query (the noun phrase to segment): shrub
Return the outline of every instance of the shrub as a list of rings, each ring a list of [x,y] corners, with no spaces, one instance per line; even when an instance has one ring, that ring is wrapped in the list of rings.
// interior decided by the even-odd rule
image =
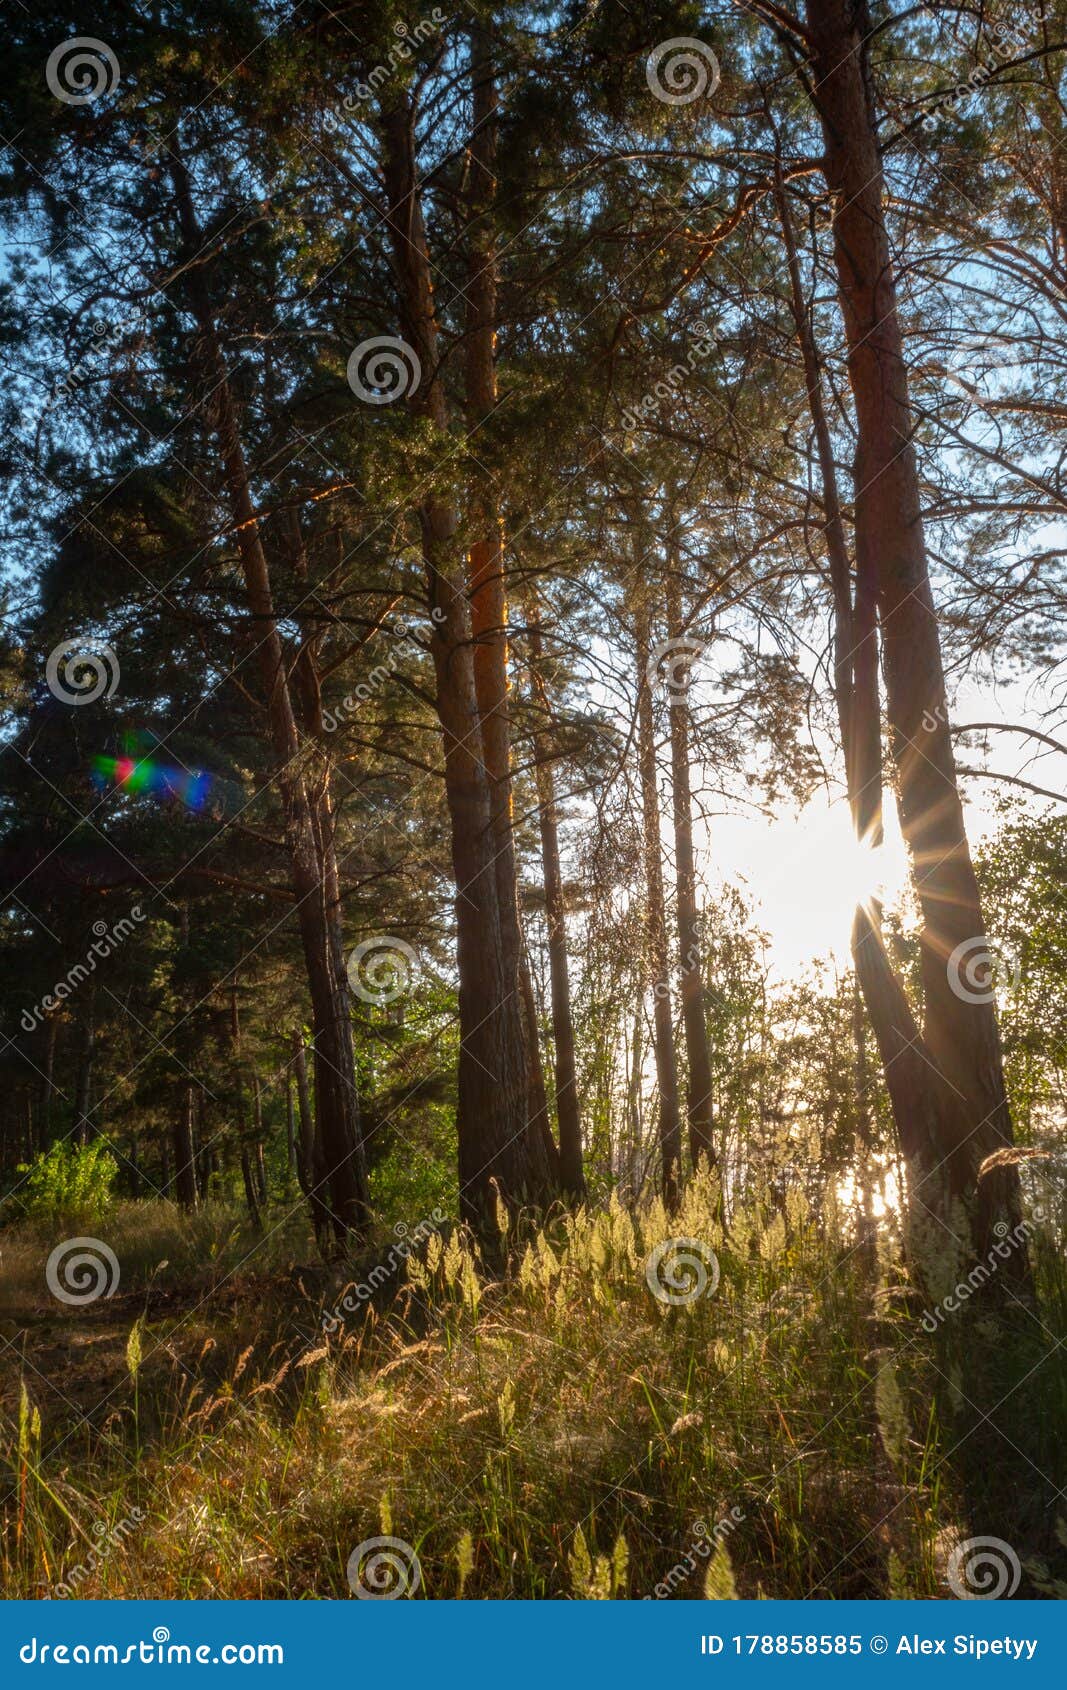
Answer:
[[[118,1171],[114,1158],[104,1142],[97,1140],[85,1146],[76,1146],[60,1141],[29,1164],[20,1165],[19,1172],[25,1176],[14,1196],[22,1214],[29,1218],[91,1218],[102,1214],[112,1203],[112,1190]]]

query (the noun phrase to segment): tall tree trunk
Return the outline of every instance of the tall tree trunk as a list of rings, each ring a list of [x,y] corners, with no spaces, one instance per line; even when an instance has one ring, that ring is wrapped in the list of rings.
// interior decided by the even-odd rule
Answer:
[[[873,1279],[877,1264],[877,1232],[874,1215],[873,1186],[873,1165],[874,1123],[867,1046],[867,1027],[858,975],[852,975],[852,1024],[854,1055],[854,1080],[855,1148],[858,1178],[857,1182],[861,1220],[860,1227],[861,1254],[869,1277]]]
[[[262,1220],[254,1176],[250,1140],[246,1112],[238,996],[238,982],[235,975],[230,986],[230,1051],[235,1090],[236,1114],[236,1128],[240,1149],[240,1163],[246,1203],[253,1229],[258,1232],[262,1231]]]
[[[436,678],[436,704],[442,732],[453,863],[457,889],[456,915],[460,1034],[457,1119],[461,1213],[492,1250],[496,1237],[494,1206],[496,1192],[512,1207],[543,1194],[541,1157],[530,1132],[524,1012],[517,969],[506,966],[489,792],[471,645],[472,633],[458,541],[458,516],[451,499],[431,491],[418,509],[433,623],[431,646]],[[427,246],[415,168],[414,116],[406,96],[391,90],[381,115],[388,225],[404,336],[424,372],[411,406],[445,438],[448,428],[448,409],[439,366],[440,356]]]
[[[297,1170],[297,1154],[293,1089],[293,1080],[291,1072],[287,1067],[285,1078],[287,1166],[290,1180]]]
[[[834,691],[852,823],[857,838],[875,850],[883,843],[881,725],[877,633],[877,585],[872,547],[857,559],[855,591],[831,436],[824,402],[822,367],[802,284],[792,218],[779,164],[777,178],[777,204],[787,260],[791,305],[802,358],[822,487],[826,545],[834,609]],[[901,983],[889,961],[883,941],[880,904],[874,899],[856,910],[851,934],[854,966],[881,1055],[900,1143],[908,1164],[916,1214],[925,1206],[924,1186],[938,1163],[940,1090],[922,1048],[921,1036]]]
[[[252,1077],[253,1089],[254,1153],[254,1163],[257,1191],[261,1204],[265,1206],[267,1201],[267,1182],[264,1151],[264,1134],[261,1085],[258,1073],[254,1072]]]
[[[291,1069],[296,1079],[297,1106],[299,1123],[298,1176],[305,1193],[310,1190],[316,1178],[316,1149],[314,1125],[311,1109],[303,1034],[300,1029],[294,1028],[291,1033]]]
[[[256,1181],[253,1168],[253,1160],[251,1146],[245,1141],[241,1143],[240,1161],[245,1198],[253,1231],[262,1232],[263,1226]]]
[[[468,505],[468,575],[475,683],[488,792],[505,974],[518,976],[526,1037],[527,1087],[532,1160],[547,1191],[559,1180],[558,1156],[551,1134],[535,999],[521,924],[513,817],[507,587],[502,526],[491,480],[476,462],[472,467]],[[497,301],[496,239],[494,226],[498,99],[492,65],[492,43],[487,29],[479,21],[470,25],[472,125],[467,155],[468,265],[465,376],[465,405],[468,430],[472,436],[491,418],[497,404],[495,356]]]
[[[834,613],[834,691],[851,813],[856,837],[876,849],[883,841],[881,731],[876,614],[876,584],[869,574],[857,583],[853,597],[852,570],[830,430],[824,402],[822,366],[802,282],[792,215],[777,160],[776,198],[787,262],[791,307],[801,352],[823,494],[823,532],[829,565]]]
[[[531,1140],[531,1156],[539,1170],[537,1177],[544,1198],[555,1196],[560,1188],[560,1163],[559,1152],[553,1135],[540,1041],[540,1016],[525,936],[520,934],[519,978],[527,1052],[527,1115]]]
[[[680,989],[687,1060],[687,1109],[690,1155],[693,1169],[715,1166],[712,1101],[712,1070],[705,1014],[704,961],[696,883],[690,775],[689,712],[689,671],[686,666],[676,671],[677,683],[669,696],[672,772],[672,805],[675,848]],[[685,633],[677,545],[669,539],[667,598],[669,638],[680,641]]]
[[[635,993],[630,1058],[627,1075],[626,1114],[629,1193],[632,1201],[638,1198],[644,1180],[644,1170],[642,1164],[643,1144],[642,1080],[644,1064],[644,982],[639,973]]]
[[[347,978],[337,936],[338,906],[335,863],[322,863],[314,813],[300,766],[300,744],[289,684],[285,652],[275,613],[269,569],[259,530],[237,418],[237,412],[219,340],[203,264],[195,264],[185,271],[185,283],[199,331],[198,346],[212,386],[212,404],[249,607],[254,620],[257,651],[282,802],[299,925],[312,1000],[318,1129],[321,1136],[335,1230],[340,1243],[348,1232],[364,1234],[368,1218],[367,1187],[356,1089]],[[203,244],[185,164],[172,156],[171,172],[183,242],[190,255],[201,253]]]
[[[190,1080],[184,1087],[181,1106],[175,1117],[173,1132],[175,1171],[174,1181],[176,1198],[181,1208],[194,1213],[198,1206],[198,1196],[195,1161],[194,1134],[195,1086]]]
[[[73,1137],[78,1144],[84,1146],[96,1132],[91,1116],[92,1075],[95,1055],[96,1034],[95,1019],[95,980],[90,983],[80,1021],[80,1039],[77,1064],[73,1114]]]
[[[43,1153],[49,1148],[51,1137],[52,1108],[55,1092],[54,1076],[58,1023],[56,1016],[50,1016],[45,1023],[45,1042],[42,1069],[40,1124],[38,1150]]]
[[[551,741],[548,733],[538,726],[532,735],[546,910],[553,1041],[555,1099],[559,1139],[560,1184],[572,1200],[579,1200],[586,1194],[567,945],[566,916],[559,848],[558,819]],[[546,724],[551,722],[551,711],[541,664],[542,643],[536,608],[532,598],[528,607],[530,668],[534,707]]]
[[[1018,1224],[1020,1210],[1017,1168],[1003,1164],[978,1178],[985,1158],[1012,1145],[992,991],[977,1002],[961,986],[961,959],[983,943],[984,926],[956,780],[937,621],[927,567],[909,397],[893,266],[883,212],[884,188],[866,50],[868,19],[861,0],[808,0],[806,16],[813,47],[813,98],[822,124],[826,181],[835,199],[834,254],[856,419],[855,520],[858,581],[874,583],[881,626],[887,709],[897,778],[898,809],[922,914],[923,1047],[931,1069],[924,1081],[924,1129],[934,1140],[912,1160],[911,1199],[938,1224],[966,1213],[979,1256],[998,1242],[997,1223]],[[1019,1249],[996,1277],[1004,1287],[1027,1279],[1026,1252]],[[917,1090],[915,1061],[904,1063],[908,1094]],[[899,1032],[891,1055],[901,1056]],[[875,1023],[884,1060],[888,1051]]]
[[[649,679],[650,643],[648,612],[639,601],[634,609],[637,665],[639,765],[642,797],[647,936],[654,1007],[655,1060],[659,1099],[659,1133],[663,1198],[670,1208],[678,1204],[681,1157],[681,1131],[677,1070],[670,991],[670,973],[662,869],[662,855],[652,693]]]
[[[203,1087],[198,1085],[196,1095],[197,1182],[201,1201],[208,1201],[212,1194],[211,1179],[217,1171],[218,1161],[216,1149],[213,1144],[205,1142],[206,1099]]]

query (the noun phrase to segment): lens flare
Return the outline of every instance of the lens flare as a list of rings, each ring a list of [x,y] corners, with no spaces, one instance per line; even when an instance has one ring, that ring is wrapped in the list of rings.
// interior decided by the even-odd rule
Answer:
[[[151,794],[163,800],[175,800],[191,811],[199,812],[206,802],[212,783],[212,777],[204,771],[190,771],[160,762],[148,756],[136,757],[126,754],[116,757],[99,754],[92,758],[92,776],[94,783],[103,791],[113,784],[132,794]]]

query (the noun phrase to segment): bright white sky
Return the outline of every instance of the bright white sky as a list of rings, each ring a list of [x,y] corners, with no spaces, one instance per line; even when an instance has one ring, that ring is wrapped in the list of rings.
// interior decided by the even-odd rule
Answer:
[[[701,852],[701,874],[712,892],[721,880],[740,882],[755,906],[755,918],[770,936],[770,962],[781,977],[793,975],[816,958],[832,953],[841,962],[847,961],[852,913],[858,898],[871,890],[869,861],[853,842],[845,802],[819,794],[799,813],[785,810],[772,820],[744,815],[715,817]],[[983,690],[969,683],[961,687],[951,706],[953,722],[998,721],[1024,723],[1062,740],[1067,739],[1067,708],[1044,720],[1037,712],[1052,701],[1045,695],[1027,698],[1027,689],[1018,682]],[[960,762],[1021,775],[1034,783],[1067,794],[1067,758],[1019,735],[996,733],[989,736],[991,750],[987,759],[977,752],[960,752]],[[1020,793],[1004,783],[967,779],[962,782],[972,845],[995,829],[997,794]],[[892,794],[886,793],[886,842],[879,876],[889,905],[906,882],[906,856],[896,823]],[[1036,797],[1029,802],[1039,812],[1059,807]]]

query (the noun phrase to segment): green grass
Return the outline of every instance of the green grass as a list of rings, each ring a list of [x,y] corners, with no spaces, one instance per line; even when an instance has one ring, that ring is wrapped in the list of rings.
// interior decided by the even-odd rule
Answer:
[[[845,1236],[792,1197],[784,1214],[756,1200],[721,1234],[712,1187],[695,1183],[674,1218],[657,1206],[559,1218],[517,1250],[507,1282],[486,1282],[461,1238],[433,1242],[389,1308],[353,1313],[338,1331],[324,1336],[320,1319],[344,1283],[293,1266],[312,1259],[300,1229],[275,1236],[264,1259],[232,1216],[214,1212],[186,1221],[166,1204],[127,1206],[104,1229],[124,1266],[121,1295],[57,1315],[35,1288],[46,1239],[26,1227],[3,1236],[4,1266],[14,1263],[17,1338],[7,1337],[0,1461],[4,1585],[11,1596],[256,1597],[347,1595],[346,1565],[355,1546],[380,1534],[402,1539],[420,1558],[421,1595],[483,1597],[702,1595],[708,1559],[693,1547],[723,1521],[713,1587],[764,1597],[943,1596],[946,1555],[966,1529],[952,1467],[932,1409],[932,1358],[895,1264],[885,1261],[874,1284]],[[696,1238],[719,1258],[718,1288],[684,1306],[664,1307],[645,1283],[648,1252],[669,1237]],[[50,1343],[69,1357],[61,1396],[45,1384]],[[134,1373],[126,1345],[135,1322]]]

